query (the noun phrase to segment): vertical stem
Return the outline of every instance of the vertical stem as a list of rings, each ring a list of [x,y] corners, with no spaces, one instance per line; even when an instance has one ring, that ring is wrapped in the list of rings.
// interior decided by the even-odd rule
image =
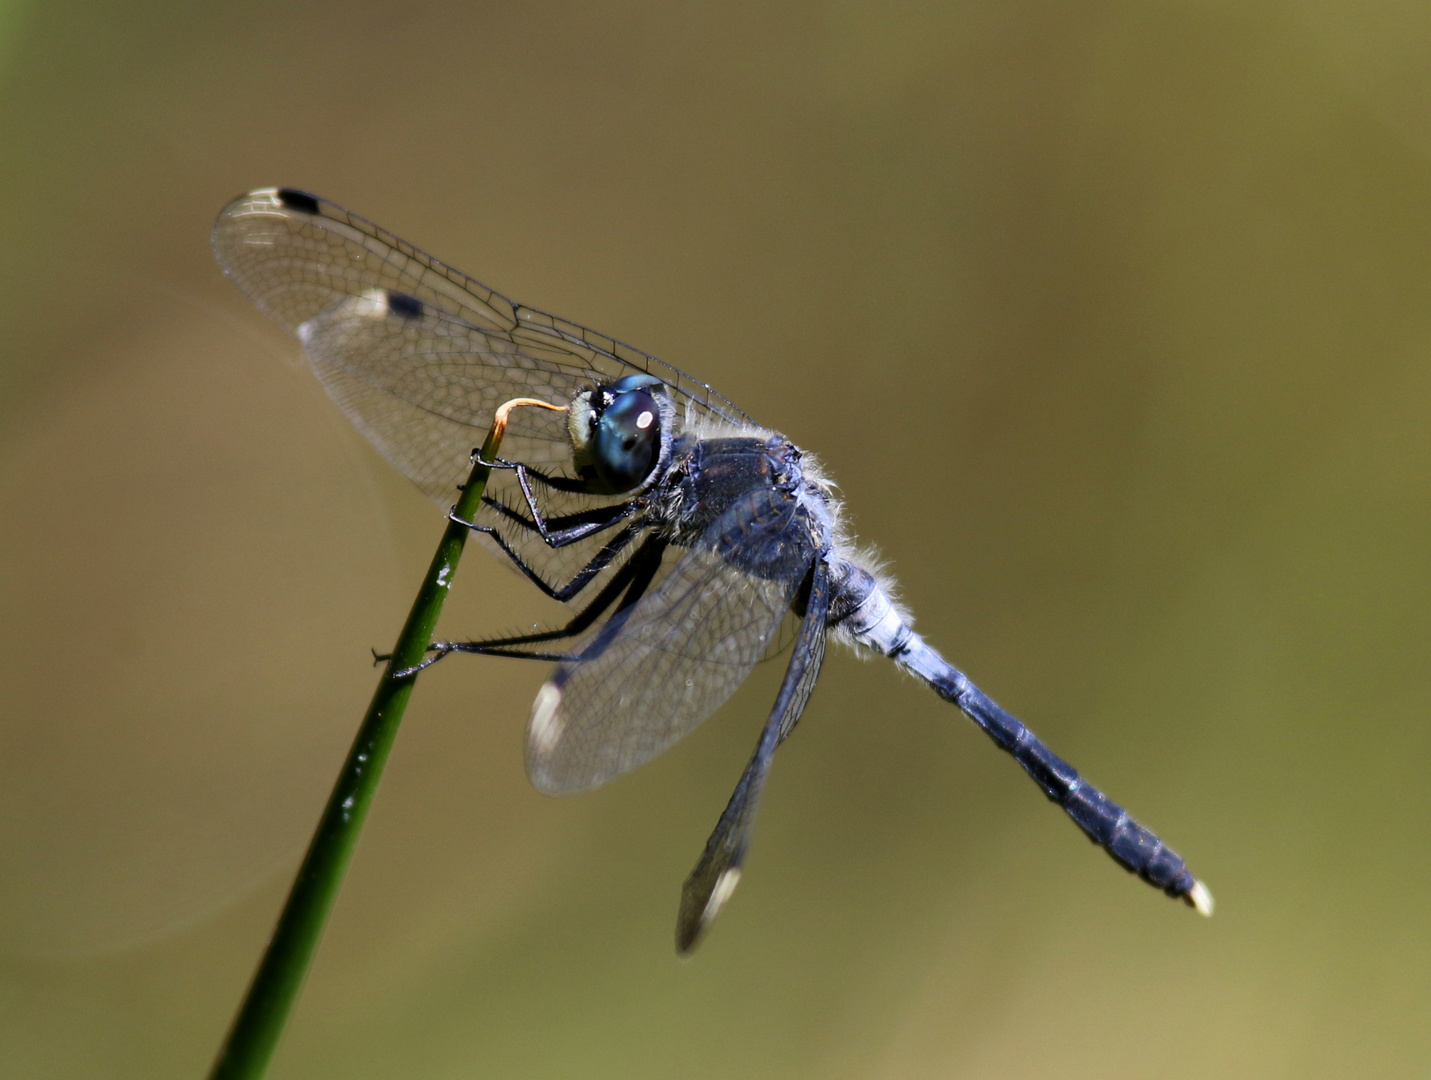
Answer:
[[[311,961],[327,917],[353,851],[417,676],[395,677],[393,673],[415,666],[424,658],[469,530],[450,519],[333,789],[268,946],[210,1075],[211,1080],[255,1080],[264,1074]],[[455,508],[455,517],[468,522],[476,516],[489,475],[488,468],[475,463]],[[500,441],[506,414],[500,411],[481,453],[480,460],[493,461]]]

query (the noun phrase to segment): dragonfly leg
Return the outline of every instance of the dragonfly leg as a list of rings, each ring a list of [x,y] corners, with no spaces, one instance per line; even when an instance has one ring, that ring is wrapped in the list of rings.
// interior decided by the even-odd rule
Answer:
[[[501,501],[484,496],[482,502],[509,520],[538,535],[551,547],[558,548],[573,543],[605,528],[635,511],[635,500],[610,507],[601,507],[555,519],[549,523],[542,512],[530,484],[530,478],[535,477],[551,489],[566,492],[584,493],[588,490],[585,482],[550,476],[520,463],[512,463],[499,458],[496,462],[484,464],[513,470],[531,514],[531,519],[524,518]],[[479,526],[450,515],[451,519],[480,530]]]
[[[710,838],[701,857],[683,886],[676,931],[677,953],[688,955],[736,887],[753,831],[758,805],[774,752],[798,721],[817,679],[823,657],[829,596],[829,578],[827,564],[822,554],[812,566],[804,615],[792,656],[774,706],[754,752]]]
[[[565,547],[606,529],[632,515],[636,508],[633,502],[598,507],[548,520],[540,517],[533,519],[527,518],[498,499],[484,495],[482,505],[525,531],[538,534],[551,549]],[[476,531],[491,533],[491,528],[457,517],[454,508],[448,514],[449,519]]]
[[[543,472],[533,467],[518,463],[511,463],[511,467],[522,475],[536,480],[552,490],[568,493],[589,493],[589,484],[586,480],[557,476]]]
[[[586,493],[590,490],[587,481],[583,480],[551,475],[532,467],[497,456],[492,461],[481,458],[480,448],[474,448],[470,457],[471,463],[483,465],[488,468],[509,471],[521,470],[530,477],[539,481],[551,489],[571,493]]]
[[[419,670],[454,652],[458,652],[557,662],[577,660],[586,656],[585,650],[582,654],[523,649],[519,646],[570,639],[584,632],[620,598],[612,619],[618,630],[631,606],[644,594],[660,565],[668,541],[653,536],[648,538],[606,584],[594,599],[561,628],[530,634],[463,642],[437,642],[428,647],[435,654],[413,670]],[[604,627],[603,634],[588,650],[609,637]]]
[[[525,531],[539,535],[548,546],[555,549],[570,545],[613,526],[634,514],[637,508],[634,500],[610,506],[598,507],[548,520],[539,516],[529,519],[499,500],[484,496],[483,505]],[[449,513],[451,519],[479,530],[484,527],[452,517]]]
[[[398,669],[392,672],[392,677],[399,679],[411,677],[419,673],[449,655],[452,650],[447,643],[435,643],[428,646],[427,651],[430,655],[425,656],[421,661],[410,667]],[[381,654],[373,650],[374,664],[390,661],[393,655],[389,653]]]
[[[507,461],[507,458],[495,458],[490,461],[482,457],[481,447],[472,452],[472,464],[477,465],[484,465],[488,468],[514,472],[520,469],[530,478],[535,479],[554,491],[572,492],[572,494],[590,494],[590,487],[587,482],[567,476],[555,476],[516,461]]]
[[[522,574],[547,596],[561,602],[566,602],[578,594],[627,547],[638,533],[640,526],[636,524],[629,525],[607,543],[565,584],[551,585],[514,549],[503,535],[493,527],[461,522],[473,530],[489,537],[502,553],[507,556]]]

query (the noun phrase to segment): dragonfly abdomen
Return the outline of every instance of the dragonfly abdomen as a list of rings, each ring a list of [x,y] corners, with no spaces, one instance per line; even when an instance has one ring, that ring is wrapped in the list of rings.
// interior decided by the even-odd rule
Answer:
[[[847,563],[831,573],[840,584],[830,606],[835,630],[847,633],[858,643],[890,657],[968,715],[1000,748],[1011,754],[1050,799],[1060,805],[1081,829],[1123,867],[1172,897],[1181,898],[1205,915],[1212,912],[1211,894],[1189,871],[1183,859],[1146,828],[1134,821],[1125,810],[1083,779],[1076,769],[1052,752],[1027,726],[999,706],[912,630],[872,573]]]
[[[1212,913],[1212,896],[1192,874],[1181,857],[1153,833],[1132,819],[1125,810],[1083,779],[1075,768],[1062,760],[1023,723],[1005,711],[912,631],[901,652],[893,659],[928,683],[940,696],[957,705],[1003,749],[1012,755],[1052,801],[1058,803],[1080,828],[1123,867],[1170,896],[1180,898],[1205,915]]]

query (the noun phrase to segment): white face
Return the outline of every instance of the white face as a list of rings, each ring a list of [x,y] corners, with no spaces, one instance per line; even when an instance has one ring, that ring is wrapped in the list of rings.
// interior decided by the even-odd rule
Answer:
[[[572,447],[574,464],[578,472],[591,465],[591,449],[595,430],[596,414],[591,401],[594,391],[584,391],[575,397],[568,408],[567,424],[569,437]]]

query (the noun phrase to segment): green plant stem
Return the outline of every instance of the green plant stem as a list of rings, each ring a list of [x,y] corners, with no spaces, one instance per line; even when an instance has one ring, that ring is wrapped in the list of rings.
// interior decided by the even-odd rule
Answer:
[[[413,667],[424,658],[469,530],[450,519],[326,806],[262,960],[211,1073],[211,1080],[255,1080],[264,1074],[311,961],[327,917],[353,851],[417,676],[394,677],[394,672]],[[470,522],[476,514],[489,476],[489,469],[475,463],[455,508],[455,517]],[[495,427],[484,444],[480,460],[493,461],[501,435]]]

